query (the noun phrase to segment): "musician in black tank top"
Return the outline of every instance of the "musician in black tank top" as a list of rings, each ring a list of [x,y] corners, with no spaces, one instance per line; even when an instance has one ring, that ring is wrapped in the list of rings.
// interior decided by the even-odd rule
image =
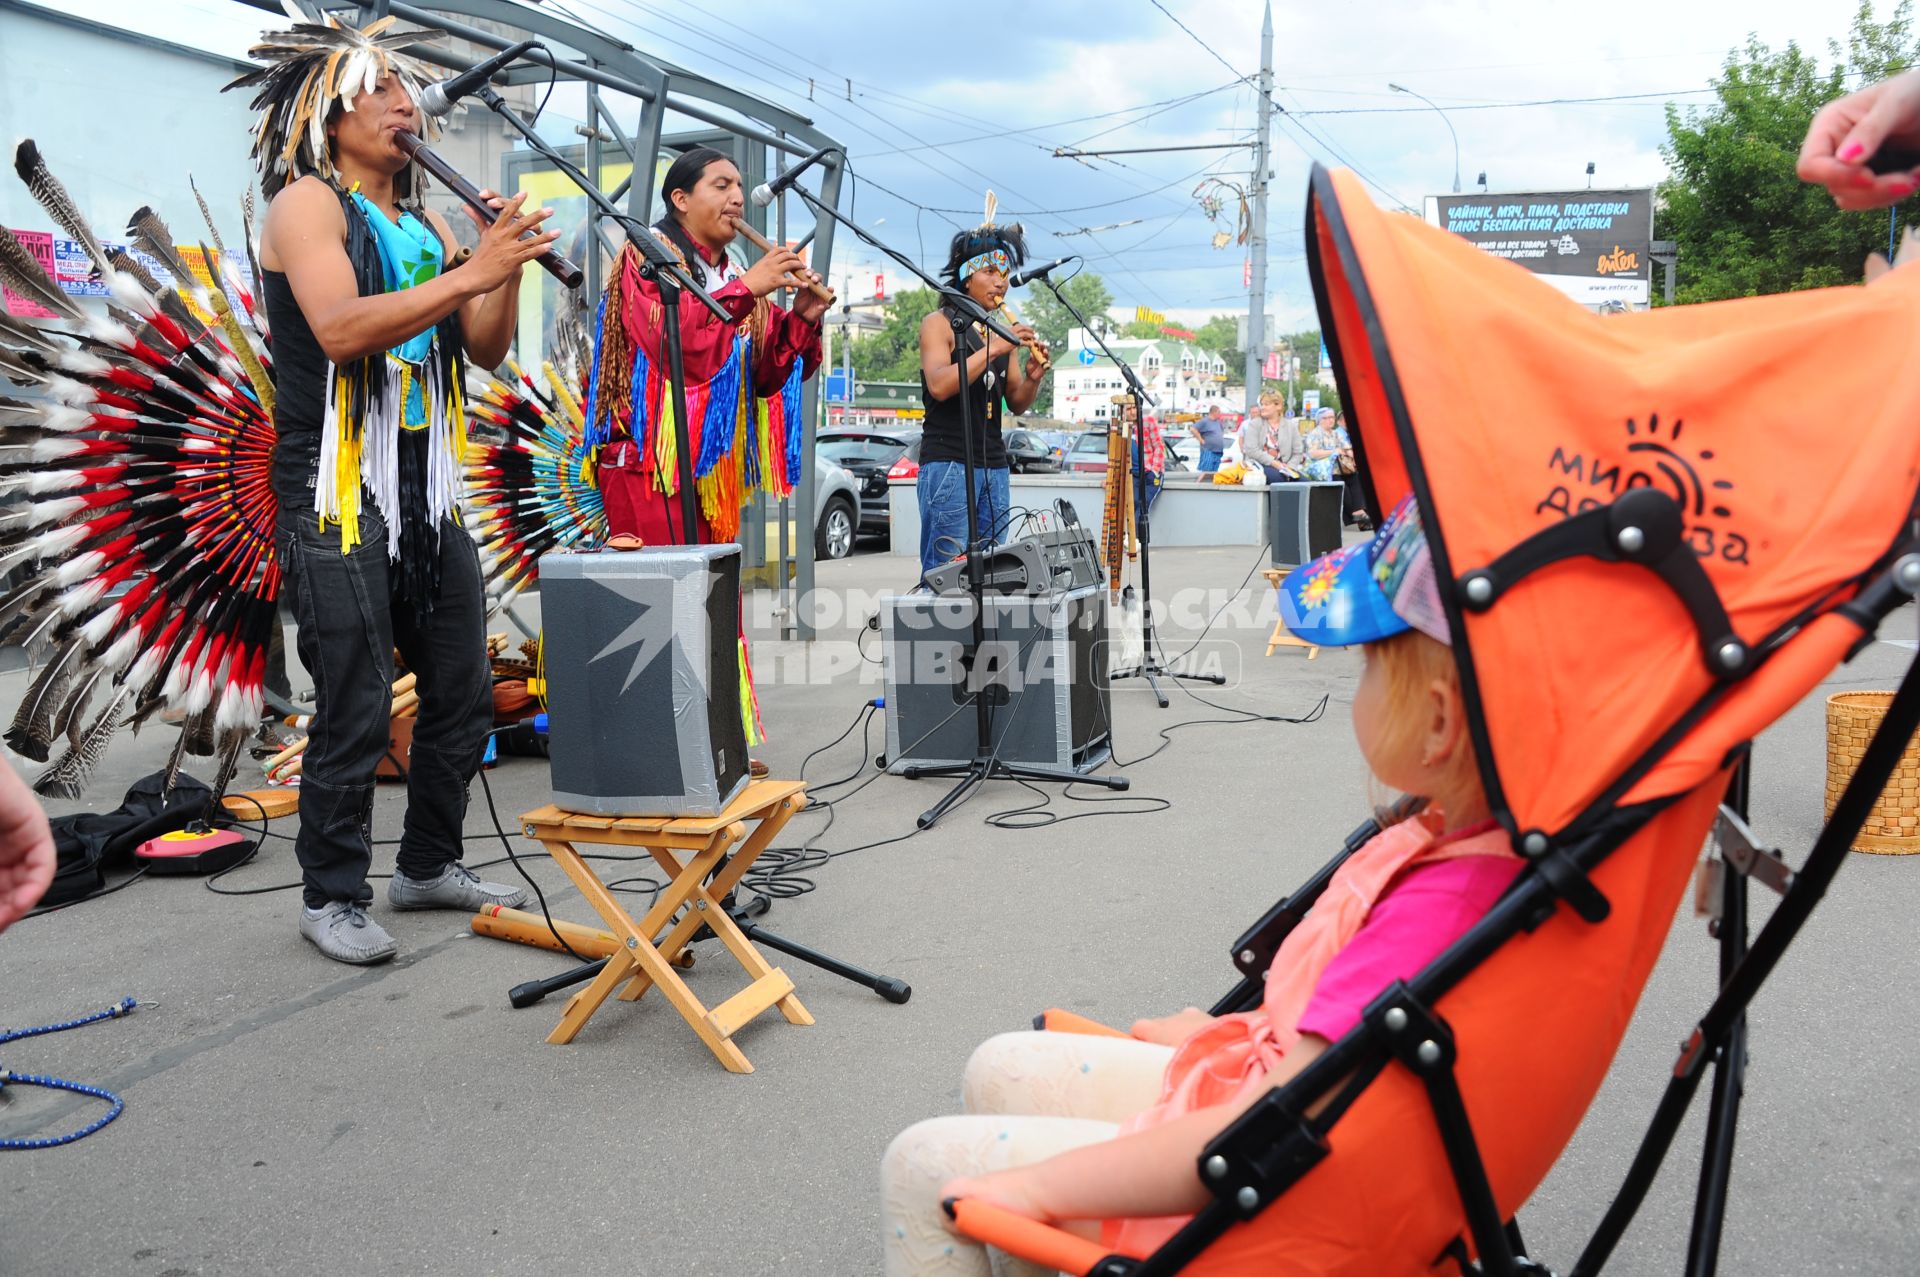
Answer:
[[[1009,465],[1002,434],[1002,414],[1024,412],[1034,403],[1046,364],[1031,344],[1018,360],[1010,343],[976,324],[963,329],[969,413],[962,417],[952,312],[944,306],[925,318],[920,329],[921,377],[926,414],[916,489],[921,523],[920,552],[922,574],[966,552],[967,529],[965,465],[969,441],[974,452],[977,531],[988,545],[1005,537],[1009,530]],[[943,276],[989,312],[1001,307],[1011,273],[1025,258],[1024,242],[1018,225],[999,226],[989,223],[954,236]],[[1025,342],[1038,343],[1035,333],[1022,324],[1011,327]]]
[[[302,769],[297,854],[304,875],[300,933],[331,959],[363,965],[393,957],[395,942],[366,915],[375,770],[388,750],[395,646],[417,678],[419,705],[407,768],[408,805],[388,902],[397,908],[476,908],[524,902],[520,889],[482,882],[459,862],[467,792],[492,723],[491,675],[485,644],[485,600],[475,546],[455,520],[456,462],[465,429],[457,392],[468,361],[487,368],[504,361],[512,343],[522,267],[558,236],[545,232],[518,242],[547,216],[509,201],[466,264],[446,270],[452,235],[443,218],[419,206],[420,175],[396,143],[395,131],[428,129],[415,103],[431,69],[378,43],[381,23],[369,31],[313,25],[268,35],[252,54],[269,65],[229,85],[258,89],[255,151],[269,203],[259,251],[276,375],[274,489],[280,508],[276,550],[316,699]]]

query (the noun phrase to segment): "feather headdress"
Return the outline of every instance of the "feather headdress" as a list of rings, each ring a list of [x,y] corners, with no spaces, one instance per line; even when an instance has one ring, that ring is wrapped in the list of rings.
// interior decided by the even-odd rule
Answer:
[[[951,241],[948,258],[941,274],[952,287],[960,287],[967,276],[983,265],[995,265],[1007,274],[1025,262],[1026,250],[1022,226],[1018,222],[1002,226],[996,223],[997,197],[990,189],[986,195],[983,223],[975,228],[958,232]]]
[[[253,155],[267,199],[298,178],[311,174],[333,183],[334,173],[325,127],[336,110],[352,111],[357,96],[375,90],[382,75],[395,75],[418,106],[421,91],[435,76],[428,64],[398,51],[432,35],[420,30],[390,30],[396,19],[388,15],[358,29],[326,13],[323,23],[298,22],[288,30],[264,33],[248,55],[264,65],[233,80],[224,89],[258,88],[250,106],[261,115],[254,129]],[[421,111],[422,138],[430,142],[438,135],[438,122]],[[402,193],[418,192],[422,185],[416,180]]]
[[[242,324],[217,252],[203,248],[213,285],[202,289],[174,250],[172,234],[150,209],[135,216],[134,238],[177,275],[165,288],[123,248],[104,248],[30,139],[15,151],[16,171],[53,220],[83,245],[112,291],[105,315],[80,309],[6,230],[0,227],[0,281],[56,313],[53,322],[33,325],[0,312],[0,371],[36,398],[0,400],[0,488],[14,498],[0,514],[0,570],[21,570],[0,604],[0,636],[46,659],[4,736],[17,752],[44,762],[64,737],[67,749],[35,783],[40,792],[75,798],[115,732],[167,708],[184,714],[180,751],[236,757],[260,717],[266,653],[281,577],[274,549],[275,503],[268,476],[274,441],[265,342]]]

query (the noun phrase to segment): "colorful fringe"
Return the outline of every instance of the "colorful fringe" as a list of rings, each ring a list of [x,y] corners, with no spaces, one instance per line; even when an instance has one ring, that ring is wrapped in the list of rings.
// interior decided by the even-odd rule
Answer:
[[[757,490],[780,498],[791,494],[799,467],[803,436],[800,407],[801,368],[797,363],[779,393],[762,400],[751,395],[752,339],[739,333],[727,362],[711,380],[685,388],[689,445],[701,511],[719,540],[738,539],[741,509]],[[595,368],[587,378],[586,445],[589,452],[625,434],[637,443],[644,474],[650,474],[659,492],[671,497],[679,492],[678,441],[668,380],[635,345],[627,400],[620,404],[604,393],[617,380],[602,376],[601,360],[620,354],[606,348],[604,298],[597,328]]]

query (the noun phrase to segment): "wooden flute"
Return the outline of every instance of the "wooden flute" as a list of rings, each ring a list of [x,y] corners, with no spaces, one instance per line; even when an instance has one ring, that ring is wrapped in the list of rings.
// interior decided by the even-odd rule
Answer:
[[[491,221],[497,221],[501,212],[481,197],[479,189],[461,175],[409,130],[396,130],[395,139],[401,150],[477,213]],[[548,271],[564,286],[571,289],[578,289],[586,278],[583,270],[549,245],[544,252],[533,260]],[[522,234],[521,239],[531,238],[535,232],[529,231]]]
[[[1042,372],[1049,370],[1051,362],[1050,353],[1044,343],[1036,337],[1025,341],[1025,345],[1043,364]],[[1005,317],[1010,327],[1019,325],[1021,322],[1012,309],[1003,303],[998,309],[998,313]]]
[[[732,219],[733,226],[737,233],[764,252],[773,251],[774,245],[745,219],[736,217]],[[805,281],[799,285],[824,301],[832,302],[836,297],[831,289],[822,283],[815,281]]]

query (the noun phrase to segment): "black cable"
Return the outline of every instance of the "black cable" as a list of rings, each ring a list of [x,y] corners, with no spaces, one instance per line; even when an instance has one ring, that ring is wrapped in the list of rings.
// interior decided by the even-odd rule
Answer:
[[[574,949],[559,932],[550,912],[545,896],[538,883],[520,862],[500,821],[486,774],[486,767],[477,770],[482,782],[485,801],[496,832],[509,859],[534,892],[551,933],[563,950],[583,964],[591,961]]]
[[[146,876],[150,866],[143,865],[125,879],[113,885],[104,887],[85,896],[58,904],[34,909],[21,916],[22,920],[34,918],[57,912],[81,904],[102,898],[117,892]]]
[[[540,49],[548,54],[550,77],[544,96],[528,122],[530,127],[536,126],[552,96],[557,79],[557,64],[558,60],[544,43],[536,43],[533,47]]]
[[[1200,633],[1189,646],[1173,658],[1166,658],[1164,645],[1160,644],[1158,629],[1155,630],[1154,638],[1156,645],[1160,646],[1163,668],[1170,668],[1173,664],[1191,653],[1199,646],[1218,619],[1246,587],[1255,573],[1267,559],[1268,550],[1263,547],[1257,554],[1242,581],[1207,621]],[[1151,600],[1142,599],[1142,611],[1151,606]]]
[[[1152,814],[1172,809],[1172,800],[1146,795],[1091,797],[1074,794],[1074,784],[1065,785],[1060,795],[1070,801],[1101,805],[1124,804],[1149,804],[1144,806],[1131,806],[1124,810],[1088,812],[1063,815],[1051,811],[1052,795],[1025,780],[1016,778],[1016,782],[1036,795],[1036,802],[994,813],[984,818],[983,823],[994,828],[1014,830],[1027,830],[1044,828],[1074,820],[1108,816],[1127,816]]]

